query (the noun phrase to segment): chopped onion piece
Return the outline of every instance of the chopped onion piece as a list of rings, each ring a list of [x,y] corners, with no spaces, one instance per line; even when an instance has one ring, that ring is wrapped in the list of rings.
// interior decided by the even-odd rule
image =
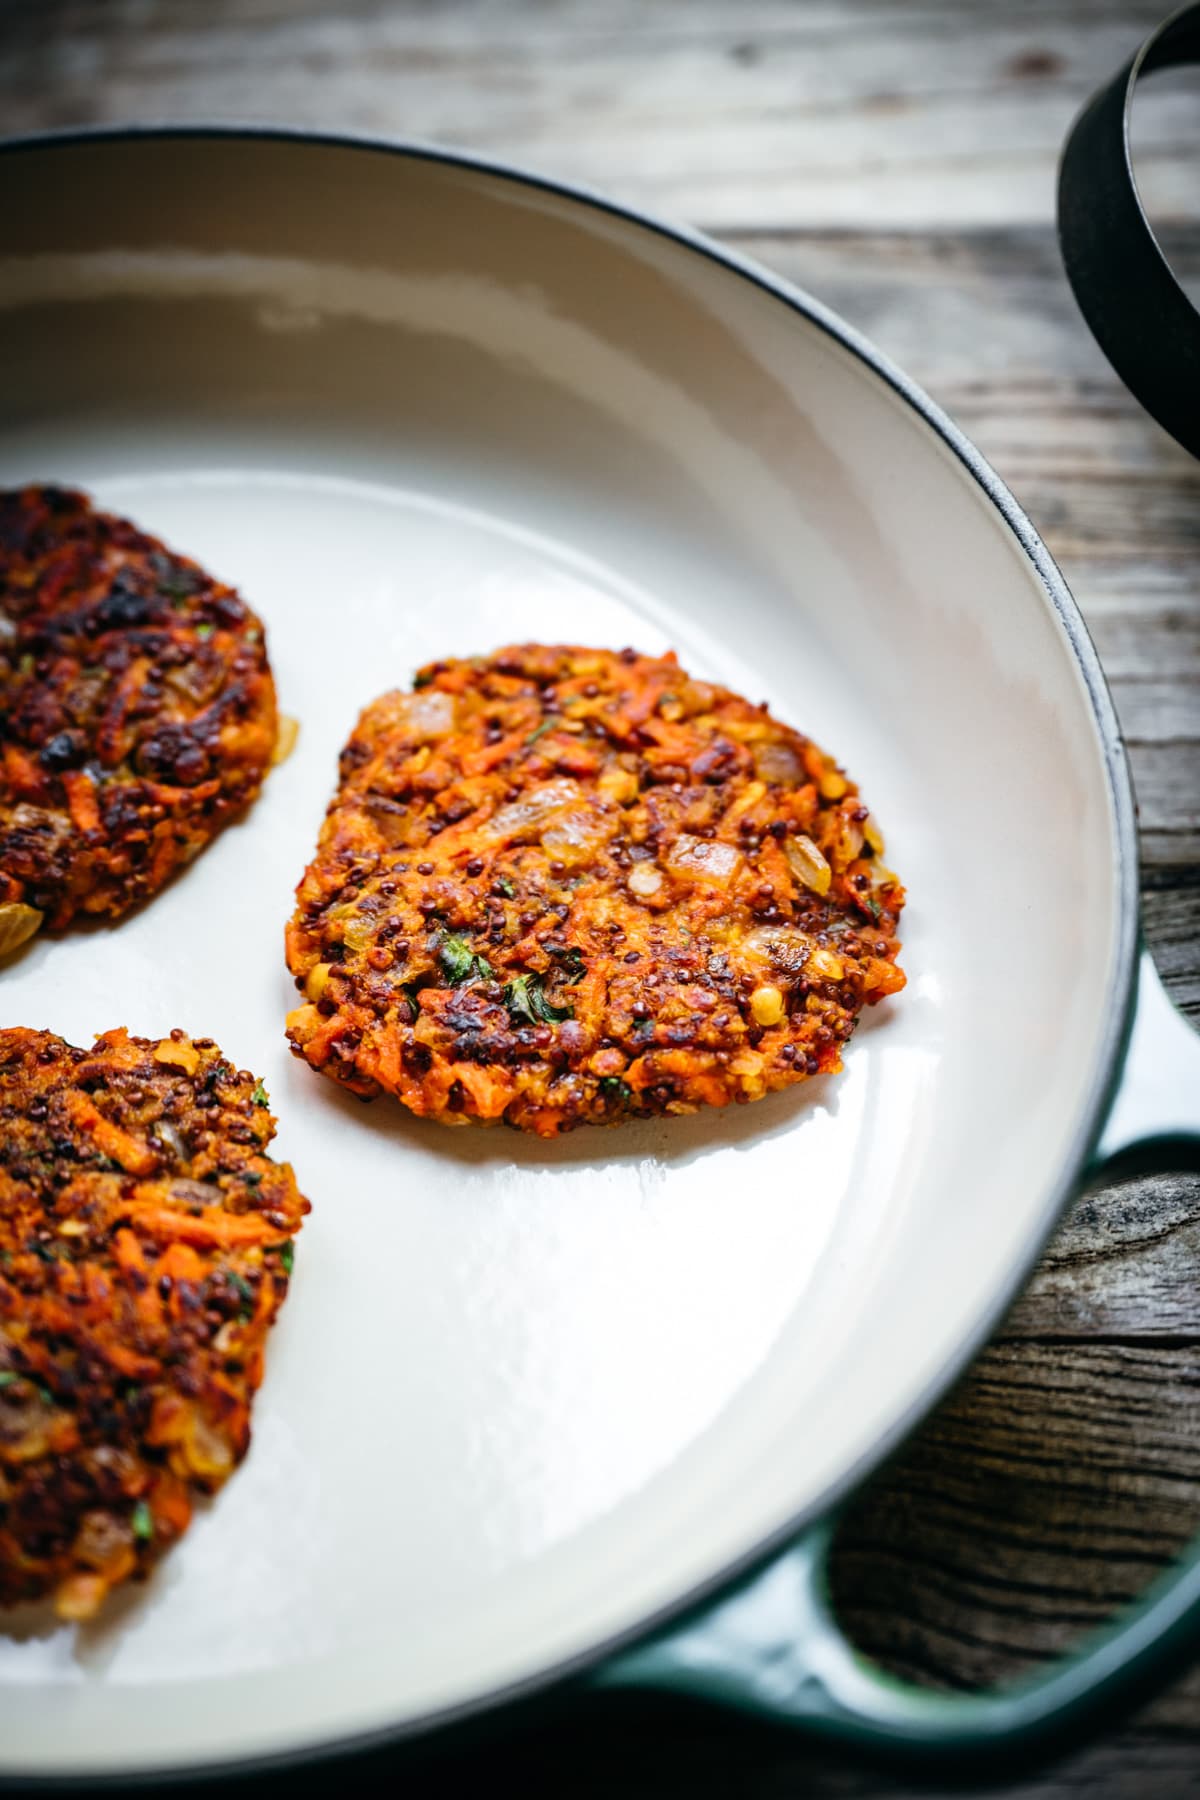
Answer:
[[[802,883],[820,896],[827,894],[831,885],[832,872],[829,864],[821,851],[809,837],[801,835],[785,841],[785,853],[793,872]]]
[[[813,940],[804,933],[790,927],[771,927],[763,926],[749,932],[743,940],[742,948],[745,953],[768,961],[774,971],[791,978],[799,976],[807,962],[813,947]]]
[[[481,829],[479,838],[488,845],[505,840],[510,841],[537,834],[555,813],[569,806],[578,806],[583,800],[583,792],[577,781],[565,777],[547,781],[530,788],[521,798],[501,807]]]
[[[631,892],[640,898],[650,898],[662,888],[664,878],[661,871],[648,863],[639,863],[632,870],[628,879],[628,885]]]
[[[0,904],[0,957],[10,954],[35,935],[43,921],[44,913],[36,908],[20,903]]]
[[[222,1482],[234,1464],[233,1450],[225,1437],[198,1411],[194,1411],[186,1439],[185,1456],[188,1469],[203,1482]]]
[[[395,717],[398,728],[409,738],[418,743],[427,742],[451,733],[455,726],[457,709],[455,696],[440,689],[432,688],[407,694],[399,693],[395,696]]]
[[[835,982],[842,981],[844,974],[844,966],[841,959],[834,953],[820,946],[815,946],[810,955],[806,972],[822,980]]]
[[[618,821],[606,813],[587,806],[559,811],[541,832],[542,845],[553,857],[571,864],[587,861],[616,830]]]
[[[278,719],[276,741],[272,755],[272,765],[277,766],[286,761],[294,749],[298,738],[299,724],[296,719],[286,715],[280,715]]]
[[[828,859],[840,871],[857,859],[863,847],[863,832],[857,822],[842,814],[837,816],[837,821],[832,839],[828,845]]]
[[[6,1384],[0,1390],[0,1450],[6,1463],[15,1464],[38,1460],[53,1451],[54,1428],[59,1416],[53,1402],[32,1378],[6,1370]]]
[[[309,972],[304,983],[304,991],[311,1001],[319,1003],[328,983],[331,971],[331,964],[323,962],[316,964]]]
[[[806,775],[803,764],[793,749],[785,743],[767,743],[754,748],[754,758],[757,775],[764,781],[780,785],[803,785]]]
[[[151,1136],[171,1151],[172,1154],[181,1159],[185,1158],[189,1155],[188,1147],[178,1127],[170,1120],[165,1118],[155,1121],[150,1128]]]
[[[668,859],[669,865],[674,873],[710,881],[719,886],[727,887],[741,866],[743,859],[740,852],[733,846],[720,841],[693,837],[682,833],[672,846]]]
[[[631,803],[637,799],[639,790],[638,780],[636,774],[613,762],[601,772],[596,784],[599,791],[606,799],[622,805]]]

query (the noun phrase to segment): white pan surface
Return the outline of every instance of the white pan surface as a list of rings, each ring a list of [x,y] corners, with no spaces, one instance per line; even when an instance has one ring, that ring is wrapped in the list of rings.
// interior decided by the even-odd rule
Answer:
[[[1113,802],[1091,699],[1064,627],[1029,557],[985,490],[918,413],[815,322],[681,242],[569,198],[467,168],[334,145],[213,139],[119,143],[0,156],[0,480],[75,483],[236,584],[265,619],[282,709],[300,719],[299,746],[251,812],[146,909],[118,927],[35,944],[0,975],[0,1021],[52,1029],[81,1044],[116,1023],[151,1036],[183,1024],[263,1075],[312,1214],[298,1245],[294,1289],[272,1341],[249,1460],[154,1577],[84,1629],[10,1613],[0,1625],[0,1768],[44,1771],[167,1766],[289,1750],[466,1705],[578,1656],[682,1596],[842,1486],[956,1362],[1034,1252],[1094,1099],[1119,948]],[[539,1143],[503,1130],[451,1132],[342,1095],[287,1054],[282,929],[358,708],[426,659],[526,638],[676,649],[686,667],[761,699],[834,751],[864,787],[910,895],[904,933],[908,990],[864,1021],[841,1076],[729,1113]]]

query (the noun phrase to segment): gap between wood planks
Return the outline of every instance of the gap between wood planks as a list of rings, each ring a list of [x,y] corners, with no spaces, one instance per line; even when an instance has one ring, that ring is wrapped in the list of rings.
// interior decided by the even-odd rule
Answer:
[[[0,105],[8,130],[158,118],[286,122],[451,143],[605,189],[630,202],[728,231],[793,223],[948,227],[1051,218],[1054,161],[1070,121],[1087,96],[1127,58],[1163,12],[1159,1],[995,5],[957,0],[902,6],[874,0],[789,4],[784,0],[642,0],[421,4],[347,0],[335,8],[316,0],[106,0],[8,0],[0,10]],[[1139,173],[1166,210],[1195,208],[1188,156],[1200,155],[1200,123],[1186,93],[1155,104],[1139,142]]]

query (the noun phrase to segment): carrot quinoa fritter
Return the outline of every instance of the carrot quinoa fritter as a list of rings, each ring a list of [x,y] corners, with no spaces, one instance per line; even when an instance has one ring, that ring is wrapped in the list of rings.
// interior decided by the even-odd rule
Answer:
[[[84,494],[48,486],[0,492],[0,905],[34,910],[0,917],[0,952],[42,922],[61,930],[80,914],[116,916],[155,892],[256,795],[270,763],[277,732],[275,693],[260,622],[234,591],[123,519],[95,511]]]
[[[287,1020],[294,1051],[361,1096],[392,1092],[416,1113],[450,1123],[500,1120],[547,1138],[577,1126],[749,1100],[838,1067],[861,1007],[903,987],[896,931],[904,890],[880,860],[884,844],[854,785],[813,742],[722,687],[689,678],[672,656],[528,645],[422,668],[412,693],[389,692],[365,710],[341,756],[340,778],[287,933],[287,962],[307,999]]]
[[[174,1033],[157,1043],[110,1030],[89,1050],[76,1049],[47,1031],[0,1029],[0,1605],[53,1595],[59,1616],[76,1621],[91,1616],[115,1584],[143,1574],[188,1526],[195,1494],[218,1490],[247,1451],[252,1397],[261,1380],[265,1336],[288,1292],[293,1237],[308,1209],[290,1168],[265,1154],[275,1128],[260,1082],[227,1064],[214,1042]]]

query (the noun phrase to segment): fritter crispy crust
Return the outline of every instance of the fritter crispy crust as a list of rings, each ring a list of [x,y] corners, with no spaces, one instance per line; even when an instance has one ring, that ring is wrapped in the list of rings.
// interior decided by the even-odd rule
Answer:
[[[0,904],[21,903],[42,910],[51,929],[63,929],[79,914],[118,915],[156,891],[259,791],[276,739],[275,695],[260,622],[234,591],[124,520],[93,510],[84,494],[49,487],[0,492]]]
[[[288,1038],[305,1060],[365,1097],[388,1090],[417,1113],[451,1123],[500,1120],[548,1138],[576,1126],[747,1100],[836,1068],[862,1006],[902,988],[895,933],[904,890],[878,859],[883,843],[855,787],[814,743],[726,689],[690,679],[673,657],[530,645],[424,667],[412,693],[390,692],[365,710],[341,757],[340,780],[287,933],[287,961],[308,1001],[288,1017]]]
[[[264,1339],[288,1291],[293,1236],[308,1209],[290,1168],[264,1154],[275,1127],[260,1083],[229,1065],[213,1042],[174,1033],[158,1043],[110,1030],[87,1052],[43,1031],[0,1029],[0,1605],[53,1594],[61,1617],[90,1617],[112,1586],[147,1569],[188,1526],[194,1493],[219,1489],[249,1447],[251,1399],[262,1378]]]

